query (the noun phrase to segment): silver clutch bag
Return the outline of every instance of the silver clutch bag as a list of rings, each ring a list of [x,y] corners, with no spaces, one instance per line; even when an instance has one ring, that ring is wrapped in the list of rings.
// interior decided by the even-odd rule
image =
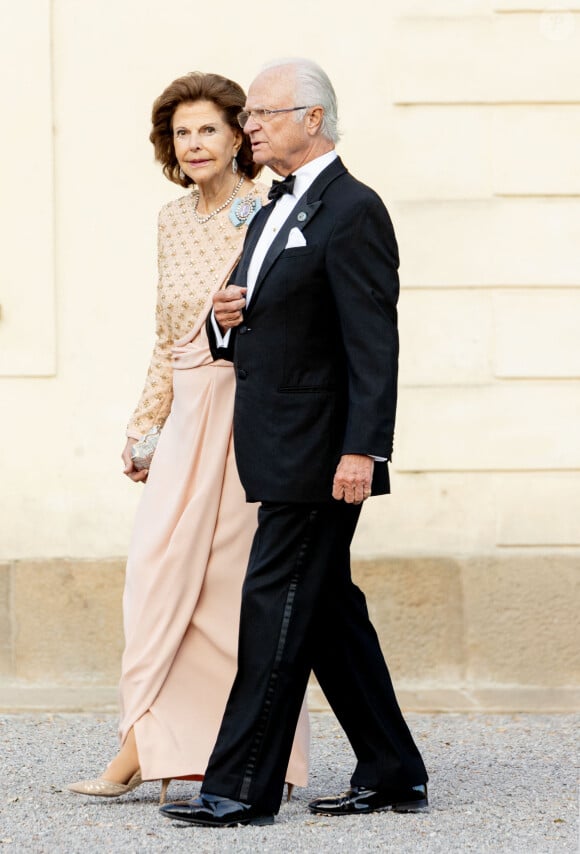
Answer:
[[[137,442],[134,445],[131,452],[131,458],[135,469],[139,471],[145,469],[149,469],[160,434],[160,427],[154,426]]]

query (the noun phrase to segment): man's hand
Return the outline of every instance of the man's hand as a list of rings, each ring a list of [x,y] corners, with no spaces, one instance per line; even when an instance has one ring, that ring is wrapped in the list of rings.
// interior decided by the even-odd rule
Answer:
[[[350,454],[341,456],[334,478],[332,495],[335,500],[343,500],[347,503],[360,504],[370,496],[374,465],[374,461],[371,457],[364,455]]]
[[[243,318],[242,314],[242,310],[246,303],[245,296],[247,289],[236,285],[228,285],[225,289],[218,291],[213,297],[213,306],[215,319],[222,330],[226,330],[241,324]]]

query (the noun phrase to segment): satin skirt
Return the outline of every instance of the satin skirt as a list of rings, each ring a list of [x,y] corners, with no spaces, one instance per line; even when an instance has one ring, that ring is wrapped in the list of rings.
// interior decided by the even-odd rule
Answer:
[[[257,505],[246,503],[234,459],[232,425],[235,379],[231,362],[213,362],[203,327],[193,342],[174,352],[174,397],[171,412],[162,430],[135,522],[127,566],[123,605],[125,643],[120,684],[121,713],[119,735],[122,744],[130,728],[134,728],[143,779],[203,775],[217,735],[236,670],[241,591],[257,520]],[[309,737],[308,715],[303,704],[285,780],[301,787],[307,784]]]

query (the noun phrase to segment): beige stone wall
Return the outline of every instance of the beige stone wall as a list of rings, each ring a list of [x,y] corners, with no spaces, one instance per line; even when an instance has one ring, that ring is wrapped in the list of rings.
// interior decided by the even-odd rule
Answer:
[[[370,611],[388,661],[404,707],[431,711],[497,709],[560,711],[580,708],[580,625],[577,618],[579,582],[576,559],[569,555],[543,554],[530,559],[526,556],[419,556],[354,561],[354,577],[367,593]],[[0,708],[114,708],[122,648],[121,607],[123,560],[102,561],[22,561],[0,564]],[[311,707],[325,707],[325,701],[316,685],[311,686]]]
[[[0,140],[0,401],[0,562],[0,677],[33,681],[51,672],[56,681],[112,678],[120,640],[118,621],[122,563],[140,490],[121,477],[119,456],[127,417],[138,395],[153,339],[156,211],[161,204],[180,193],[160,176],[147,140],[151,101],[171,79],[190,69],[217,70],[247,84],[262,62],[276,55],[311,55],[327,69],[338,90],[343,136],[339,151],[353,173],[379,190],[392,214],[401,246],[401,381],[392,495],[366,505],[354,548],[398,678],[409,685],[567,687],[579,684],[574,654],[562,652],[577,625],[573,607],[580,562],[580,345],[580,162],[577,155],[580,124],[580,2],[553,3],[536,0],[392,0],[383,4],[360,0],[354,16],[330,0],[293,2],[291,14],[259,0],[244,15],[232,0],[202,9],[187,0],[32,0],[0,6],[0,102],[7,129]],[[106,612],[112,639],[103,665],[76,646],[73,638],[85,627],[91,639]],[[415,626],[439,664],[416,672],[409,656],[410,635],[392,631],[392,626]],[[406,603],[421,597],[417,623]],[[42,643],[34,641],[36,627],[43,626]]]

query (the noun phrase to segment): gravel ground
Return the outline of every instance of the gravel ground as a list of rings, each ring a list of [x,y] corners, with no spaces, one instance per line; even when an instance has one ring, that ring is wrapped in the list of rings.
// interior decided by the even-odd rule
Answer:
[[[67,782],[97,775],[116,748],[114,717],[105,715],[22,715],[0,715],[0,849],[7,852],[140,852],[194,852],[198,854],[249,852],[263,854],[286,852],[397,852],[534,852],[578,852],[577,728],[580,717],[569,715],[410,715],[408,719],[430,771],[430,813],[419,815],[377,814],[365,817],[332,818],[311,816],[305,806],[317,794],[331,794],[346,788],[353,761],[348,743],[332,714],[313,714],[312,768],[309,788],[296,790],[292,803],[283,805],[274,826],[212,830],[171,822],[157,812],[158,784],[147,783],[120,800],[92,799],[63,791]],[[171,801],[191,796],[199,784],[173,781],[169,791]]]

